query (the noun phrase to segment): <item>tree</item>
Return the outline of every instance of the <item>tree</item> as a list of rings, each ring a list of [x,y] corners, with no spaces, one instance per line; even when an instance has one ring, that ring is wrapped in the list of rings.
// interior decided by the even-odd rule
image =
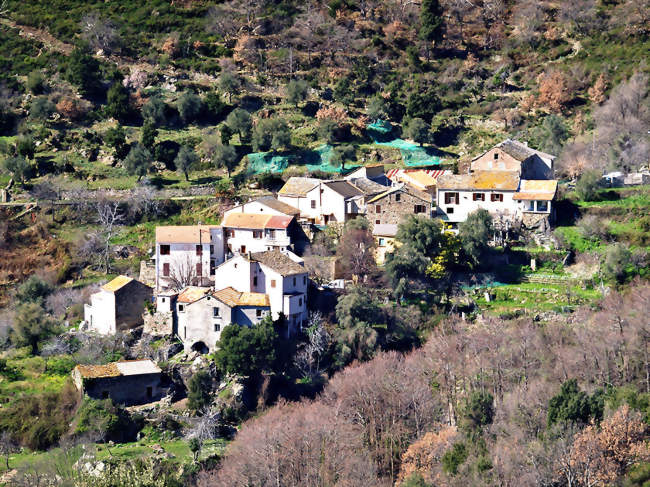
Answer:
[[[148,172],[151,167],[152,162],[152,158],[151,154],[147,148],[140,144],[134,144],[131,148],[124,161],[124,167],[130,175],[136,175],[139,182]]]
[[[317,132],[319,138],[324,140],[328,144],[334,144],[337,140],[337,131],[339,127],[337,123],[333,119],[325,118],[320,120]]]
[[[411,119],[408,124],[405,130],[405,135],[409,138],[413,140],[421,145],[429,140],[429,128],[426,122],[422,119],[417,117]]]
[[[217,119],[221,119],[228,106],[221,98],[221,96],[216,92],[211,92],[206,95],[204,102],[205,107],[208,113],[213,117]]]
[[[323,372],[321,365],[321,360],[328,348],[330,343],[330,336],[323,324],[323,318],[321,312],[316,312],[310,314],[307,326],[305,330],[308,340],[299,351],[295,355],[294,363],[304,377],[311,378],[315,377]]]
[[[199,96],[191,92],[185,92],[179,99],[177,105],[178,111],[181,118],[186,125],[197,119],[203,108],[203,104]]]
[[[367,106],[366,111],[369,118],[376,121],[380,119],[384,119],[388,117],[388,106],[386,101],[381,95],[377,95],[369,99]]]
[[[232,101],[232,95],[237,93],[241,85],[240,79],[234,74],[226,70],[220,77],[218,83],[219,89],[224,92],[228,94],[228,99],[230,104]]]
[[[552,112],[560,113],[566,108],[566,104],[574,98],[572,91],[567,75],[557,70],[553,70],[540,77],[539,88],[539,95],[537,100],[537,104],[542,107],[546,108]]]
[[[28,159],[33,159],[35,154],[36,146],[33,138],[29,135],[22,135],[17,137],[16,142],[16,151],[18,155],[24,157]]]
[[[360,217],[347,222],[344,228],[337,250],[337,255],[340,259],[346,275],[354,279],[358,278],[363,278],[376,270],[375,255],[375,242],[368,221],[364,218]]]
[[[15,180],[23,184],[29,177],[31,167],[28,161],[24,157],[20,156],[6,158],[3,164],[5,170],[9,172]]]
[[[216,145],[213,150],[212,163],[218,168],[225,168],[230,179],[232,169],[235,169],[239,161],[237,152],[233,146],[227,145]]]
[[[429,123],[440,108],[441,104],[437,94],[431,86],[423,86],[415,89],[407,98],[406,111],[406,115],[411,118],[420,118]]]
[[[348,107],[354,102],[355,96],[351,84],[350,78],[346,76],[340,79],[336,84],[333,91],[333,95],[335,100],[344,105]]]
[[[385,322],[382,311],[377,302],[363,286],[355,286],[346,294],[340,297],[336,306],[336,317],[340,328],[353,328],[359,325],[364,326],[372,326]]]
[[[36,303],[42,305],[46,299],[54,290],[52,286],[37,275],[32,275],[23,283],[19,287],[16,293],[16,299],[21,303]]]
[[[167,119],[167,106],[161,98],[157,96],[153,96],[142,106],[142,115],[144,119],[153,122],[154,125],[159,127],[165,124]]]
[[[492,217],[486,209],[479,209],[469,214],[465,221],[459,224],[459,236],[463,250],[470,260],[472,266],[479,266],[489,249],[488,243],[492,235],[493,229],[493,221]]]
[[[233,132],[238,133],[240,137],[240,141],[246,140],[250,137],[250,133],[252,126],[252,122],[250,114],[245,110],[238,108],[230,113],[226,119],[226,124]]]
[[[143,125],[141,134],[141,138],[140,142],[146,149],[150,151],[153,149],[158,132],[154,124],[151,120],[147,119]]]
[[[85,15],[81,21],[82,38],[87,42],[92,49],[105,51],[104,53],[109,54],[119,48],[121,41],[117,30],[115,26],[110,20],[102,18],[98,12],[92,12]]]
[[[30,118],[38,120],[45,121],[51,117],[56,111],[56,107],[52,101],[44,96],[34,98],[30,105],[30,112],[29,114]]]
[[[415,250],[428,257],[432,257],[438,253],[442,247],[444,240],[442,232],[442,223],[438,220],[434,220],[419,216],[410,216],[399,224],[396,239],[405,245],[409,245]]]
[[[192,453],[193,457],[193,461],[196,462],[202,448],[202,443],[199,438],[194,437],[189,440],[188,445],[189,448]]]
[[[68,68],[66,74],[66,79],[77,87],[81,95],[86,96],[93,96],[98,94],[101,90],[100,67],[99,62],[90,54],[80,47],[76,47],[72,52],[68,59]]]
[[[588,93],[590,100],[594,103],[598,105],[602,104],[606,99],[605,93],[606,93],[608,86],[607,80],[605,77],[604,73],[600,73],[594,84],[588,89]]]
[[[423,0],[420,9],[420,30],[419,34],[420,38],[431,43],[440,41],[442,38],[444,27],[443,9],[440,5],[438,0]]]
[[[600,185],[601,176],[597,171],[589,170],[582,173],[575,186],[575,192],[580,199],[584,201],[595,201],[597,198]]]
[[[13,339],[18,346],[29,346],[33,355],[37,354],[41,342],[56,334],[56,324],[44,311],[41,305],[36,302],[29,302],[18,306],[13,324]]]
[[[632,254],[629,248],[623,243],[617,242],[607,248],[601,267],[601,273],[605,279],[620,283],[624,282],[627,276],[627,269],[630,265],[632,261]]]
[[[579,389],[576,379],[570,379],[562,384],[561,391],[550,399],[548,406],[548,411],[547,422],[549,426],[559,423],[569,423],[588,424],[591,420],[600,421],[603,415],[604,405],[602,390],[598,390],[591,396]]]
[[[212,381],[208,372],[202,370],[195,373],[190,379],[188,383],[188,407],[196,413],[202,411],[211,403],[212,399],[211,393],[212,387]]]
[[[254,151],[267,151],[271,149],[276,150],[288,147],[291,141],[291,132],[285,120],[277,117],[272,119],[267,119],[259,120],[253,132],[252,142]]]
[[[122,125],[118,124],[114,127],[112,127],[107,130],[104,136],[104,142],[115,150],[115,158],[122,161],[127,155],[130,148],[126,141],[126,133]]]
[[[467,400],[463,410],[461,424],[461,428],[470,434],[477,434],[483,427],[492,423],[495,414],[494,405],[494,397],[489,393],[481,391],[473,391]]]
[[[46,86],[46,82],[44,77],[41,71],[36,70],[29,73],[26,83],[26,87],[32,94],[37,95],[43,94],[45,90]]]
[[[263,371],[272,369],[276,361],[279,337],[275,329],[271,318],[268,314],[261,322],[254,326],[250,327],[235,325],[229,325],[222,331],[215,356],[217,366],[223,373],[236,374],[250,377],[259,375]]]
[[[131,110],[128,91],[126,89],[121,83],[116,81],[112,84],[107,93],[107,101],[106,112],[108,116],[112,117],[121,122],[125,120],[129,117]]]
[[[181,171],[185,176],[186,180],[190,180],[188,174],[191,169],[192,170],[199,160],[197,155],[191,147],[184,145],[182,145],[174,161],[177,170]]]
[[[355,160],[356,156],[356,151],[353,145],[342,145],[333,148],[329,163],[333,166],[338,167],[340,166],[342,172],[344,168],[346,161]]]
[[[293,80],[288,83],[286,87],[287,101],[292,104],[294,104],[297,108],[299,103],[307,99],[308,93],[308,87],[307,83],[303,80]]]

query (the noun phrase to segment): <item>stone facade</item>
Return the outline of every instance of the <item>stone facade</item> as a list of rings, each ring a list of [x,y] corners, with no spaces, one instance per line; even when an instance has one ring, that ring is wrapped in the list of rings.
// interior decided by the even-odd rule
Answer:
[[[174,316],[172,312],[155,312],[153,315],[146,311],[143,316],[144,325],[143,332],[145,334],[156,337],[171,336],[174,332]]]
[[[108,377],[89,379],[83,379],[83,392],[93,399],[105,399],[110,398],[113,402],[125,405],[133,405],[144,404],[160,400],[166,394],[166,390],[162,387],[160,374],[143,374],[143,375]]]
[[[406,189],[405,187],[389,191],[370,200],[366,206],[366,216],[369,222],[373,224],[398,224],[409,215],[420,215],[430,218],[432,214],[432,202],[430,196],[428,200],[416,194],[414,190]]]

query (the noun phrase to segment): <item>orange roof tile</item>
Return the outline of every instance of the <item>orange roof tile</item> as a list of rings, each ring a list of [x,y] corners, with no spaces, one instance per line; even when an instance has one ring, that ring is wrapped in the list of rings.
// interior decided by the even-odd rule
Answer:
[[[557,180],[521,180],[518,192],[514,193],[513,199],[518,200],[552,200],[555,196],[557,189]]]
[[[278,229],[284,229],[288,227],[294,216],[288,216],[261,214],[237,213],[231,213],[224,218],[223,227],[232,228],[255,229],[263,229],[267,228]]]
[[[237,291],[231,287],[228,287],[212,293],[213,296],[227,305],[231,307],[240,306],[246,306],[269,307],[269,299],[268,295],[262,293],[242,292]]]
[[[210,292],[210,288],[205,287],[189,286],[184,289],[178,296],[177,301],[183,303],[193,303],[197,301],[203,297]]]
[[[161,243],[210,243],[211,239],[210,229],[219,228],[219,225],[192,225],[190,226],[162,226],[156,227],[156,242]]]

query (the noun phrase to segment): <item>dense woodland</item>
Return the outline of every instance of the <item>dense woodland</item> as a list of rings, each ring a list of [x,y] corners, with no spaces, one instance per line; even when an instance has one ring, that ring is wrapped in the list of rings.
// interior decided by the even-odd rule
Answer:
[[[649,0],[368,0],[86,1],[0,0],[0,187],[10,200],[0,206],[0,471],[6,485],[135,486],[397,485],[407,487],[470,485],[643,486],[650,482],[650,365],[648,356],[650,293],[650,187],[602,189],[599,177],[605,172],[647,169],[650,157]],[[439,221],[411,217],[398,227],[399,248],[378,268],[370,225],[364,218],[320,231],[302,255],[315,283],[325,284],[329,259],[338,258],[351,285],[313,304],[309,325],[297,339],[283,339],[282,323],[267,321],[254,328],[227,327],[217,352],[206,357],[198,368],[180,354],[169,355],[173,342],[126,334],[100,338],[77,329],[90,294],[116,274],[136,275],[152,248],[155,225],[219,223],[225,210],[252,197],[277,191],[289,176],[337,177],[353,166],[381,162],[387,169],[406,167],[401,150],[380,144],[367,125],[390,122],[392,137],[413,141],[448,168],[463,172],[471,159],[508,136],[558,156],[556,176],[561,178],[557,226],[543,243],[515,227],[506,236],[490,214],[477,212],[452,236]],[[110,402],[79,397],[68,376],[75,364],[99,364],[140,357],[154,358],[177,386],[183,405],[135,413]],[[290,162],[283,172],[270,170],[274,159]]]

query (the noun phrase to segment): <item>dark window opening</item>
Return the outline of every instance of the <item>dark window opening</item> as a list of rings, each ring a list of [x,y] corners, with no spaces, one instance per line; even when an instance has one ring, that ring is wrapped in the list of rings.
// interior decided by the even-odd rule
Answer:
[[[215,325],[214,323],[214,330],[215,332],[219,332],[220,330],[220,324],[216,323]]]
[[[473,201],[485,201],[485,194],[483,193],[472,193]]]
[[[454,208],[452,207],[448,207],[446,210],[447,213],[449,214],[453,214],[454,212]]]
[[[396,202],[400,202],[401,200],[401,194],[397,193],[395,196],[395,200]]]
[[[494,202],[502,202],[503,200],[503,194],[498,194],[491,194],[491,201]]]
[[[494,153],[494,160],[498,160],[499,155],[498,153]]]
[[[196,245],[196,254],[197,256],[201,256],[202,254],[202,249],[203,251],[202,245]]]
[[[169,255],[170,253],[170,245],[160,245],[160,255]]]
[[[151,399],[153,396],[153,390],[151,386],[148,386],[146,389],[147,398]]]
[[[105,390],[103,390],[101,395],[102,399],[108,399],[109,397],[109,391]]]
[[[168,277],[170,274],[170,264],[168,263],[163,263],[163,276]]]
[[[311,208],[314,209],[316,208],[316,202],[315,200],[311,200]]]
[[[202,265],[201,263],[197,263],[196,266],[196,273],[198,277],[201,277],[202,275]]]

